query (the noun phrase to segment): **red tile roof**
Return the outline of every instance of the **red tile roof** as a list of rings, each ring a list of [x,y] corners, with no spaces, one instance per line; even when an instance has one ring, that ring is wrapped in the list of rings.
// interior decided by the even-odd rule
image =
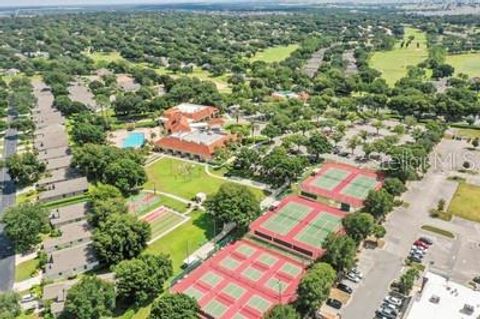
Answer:
[[[211,106],[207,106],[203,107],[197,111],[195,112],[183,112],[176,106],[165,111],[164,114],[168,119],[172,114],[179,113],[187,118],[192,120],[196,122],[205,120],[213,116],[219,112],[220,111],[216,108]]]
[[[162,138],[154,143],[164,150],[170,150],[199,156],[204,159],[210,159],[213,155],[217,149],[225,147],[228,142],[234,138],[230,135],[225,135],[208,144],[186,140],[181,138],[177,136],[170,135]]]

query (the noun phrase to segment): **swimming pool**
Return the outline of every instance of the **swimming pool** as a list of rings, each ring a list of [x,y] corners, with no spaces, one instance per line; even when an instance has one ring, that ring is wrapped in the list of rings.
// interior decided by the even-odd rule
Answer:
[[[132,132],[127,135],[127,137],[123,139],[123,143],[122,148],[137,148],[141,147],[144,143],[145,139],[145,137],[144,133],[140,132]]]

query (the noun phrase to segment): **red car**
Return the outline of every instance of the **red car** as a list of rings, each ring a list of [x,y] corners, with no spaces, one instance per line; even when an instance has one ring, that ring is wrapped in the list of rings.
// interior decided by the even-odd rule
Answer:
[[[422,247],[425,249],[428,249],[429,247],[429,245],[420,240],[418,240],[414,242],[414,245]]]

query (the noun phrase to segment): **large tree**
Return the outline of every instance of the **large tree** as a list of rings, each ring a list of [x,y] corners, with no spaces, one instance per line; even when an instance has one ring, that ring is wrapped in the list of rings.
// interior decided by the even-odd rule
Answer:
[[[79,145],[90,143],[97,144],[102,144],[105,142],[106,136],[104,132],[102,127],[98,126],[88,123],[78,123],[73,126],[71,134],[73,141]]]
[[[27,203],[12,207],[6,210],[2,220],[5,226],[4,227],[5,233],[14,244],[17,252],[24,253],[29,251],[42,241],[40,235],[42,233],[46,233],[50,230],[49,223],[49,212],[39,204],[31,204]]]
[[[20,299],[20,297],[17,293],[11,292],[8,292],[4,293],[0,293],[0,319],[13,319],[18,317],[21,313],[21,308],[19,303]]]
[[[113,214],[108,217],[105,222],[101,223],[94,233],[93,238],[93,244],[99,259],[109,265],[118,263],[123,260],[137,257],[147,245],[147,243],[151,236],[151,232],[150,225],[143,221],[137,220],[134,216],[123,214]]]
[[[78,319],[99,319],[107,316],[111,316],[112,312],[115,307],[115,294],[114,285],[106,282],[94,276],[85,276],[69,290],[66,298],[64,311],[61,316],[62,319],[69,319],[73,318]]]
[[[263,316],[263,319],[299,319],[301,318],[299,313],[295,310],[295,308],[290,305],[276,305],[269,311]]]
[[[197,319],[200,308],[196,300],[184,294],[167,294],[162,296],[157,300],[153,304],[150,314],[149,319]]]
[[[297,308],[302,315],[310,316],[314,315],[315,312],[328,297],[331,288],[336,278],[336,273],[332,266],[326,263],[316,263],[310,268],[302,279],[298,287],[297,292],[298,296],[297,301]]]
[[[318,161],[320,155],[323,154],[331,152],[332,148],[332,146],[326,137],[322,134],[321,133],[315,132],[308,138],[307,144],[307,148],[310,154],[315,155],[315,160]]]
[[[322,245],[326,252],[322,258],[322,261],[329,263],[335,270],[341,272],[350,269],[354,265],[355,259],[356,254],[357,244],[354,239],[349,236],[338,235],[334,234],[330,234]]]
[[[46,167],[45,163],[38,160],[34,154],[30,152],[27,152],[22,154],[15,154],[11,156],[6,159],[5,165],[12,179],[20,186],[25,186],[30,185],[38,181],[44,171],[45,171]]]
[[[380,191],[375,191],[371,190],[368,195],[364,202],[364,210],[372,215],[376,218],[380,218],[384,216],[392,210],[394,205],[394,197],[384,189],[378,190]]]
[[[214,196],[206,201],[205,205],[209,213],[210,213],[217,219],[224,223],[234,222],[240,227],[245,229],[249,224],[259,216],[260,212],[259,202],[252,191],[245,186],[231,183],[224,183]]]
[[[106,167],[105,173],[105,182],[114,186],[121,190],[123,194],[127,194],[135,190],[140,186],[144,184],[147,180],[145,169],[135,161],[127,158],[120,158]]]
[[[167,279],[172,275],[173,271],[171,261],[168,256],[160,255],[155,255],[145,254],[137,258],[123,261],[114,267],[118,297],[126,304],[133,304],[140,305],[151,300],[160,294],[163,290],[164,285]]]
[[[369,235],[370,235],[372,231],[375,224],[375,220],[371,214],[365,213],[359,212],[361,213],[356,213],[347,215],[342,221],[344,227],[348,235],[358,242],[364,239]]]

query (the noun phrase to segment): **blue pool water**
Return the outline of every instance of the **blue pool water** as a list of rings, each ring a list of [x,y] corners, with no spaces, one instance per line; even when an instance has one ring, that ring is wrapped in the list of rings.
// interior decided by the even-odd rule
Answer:
[[[127,135],[127,137],[123,140],[123,144],[122,147],[125,148],[137,148],[141,147],[144,143],[145,139],[144,133],[138,132],[132,132]]]

